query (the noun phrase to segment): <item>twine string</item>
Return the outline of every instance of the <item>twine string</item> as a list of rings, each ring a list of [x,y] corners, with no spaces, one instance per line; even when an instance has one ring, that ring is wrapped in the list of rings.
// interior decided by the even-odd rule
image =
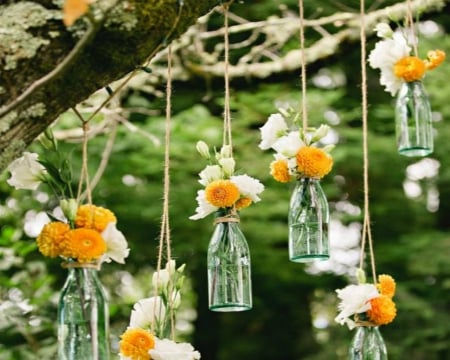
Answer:
[[[373,279],[376,284],[376,275],[375,258],[373,248],[373,243],[370,224],[369,197],[369,182],[368,171],[369,167],[368,146],[368,113],[367,90],[366,52],[365,13],[365,4],[364,0],[361,0],[360,5],[360,31],[361,53],[361,76],[362,80],[361,85],[362,107],[363,148],[363,169],[364,203],[364,215],[361,244],[360,261],[359,266],[361,270],[363,267],[366,244],[368,241],[370,258]]]
[[[170,141],[171,113],[172,109],[171,105],[172,89],[172,48],[170,44],[168,47],[167,64],[166,102],[165,135],[164,162],[163,195],[163,206],[161,222],[161,227],[159,241],[159,247],[157,259],[157,284],[159,281],[159,274],[162,268],[162,263],[164,256],[164,248],[166,251],[165,256],[169,262],[171,259],[171,239],[170,234],[169,211],[170,176]],[[175,324],[175,315],[172,306],[169,306],[170,310],[170,327],[171,337],[174,338]],[[151,327],[154,332],[155,322],[155,318],[154,317],[151,326]],[[158,287],[154,287],[155,298],[158,294]],[[167,300],[170,304],[174,299],[169,296]],[[153,313],[157,311],[155,301]],[[170,288],[174,286],[174,284],[169,284]],[[165,328],[165,322],[162,327]],[[168,294],[172,294],[170,290]]]
[[[412,6],[412,2],[411,0],[407,0],[406,22],[406,25],[409,30],[407,36],[411,38],[412,45],[414,54],[414,56],[418,57],[418,42],[417,37],[414,20]]]
[[[306,77],[306,66],[305,45],[304,26],[305,28],[304,21],[304,9],[303,0],[299,0],[299,8],[300,28],[299,32],[301,53],[301,76],[300,74],[301,82],[301,92],[302,100],[301,104],[302,120],[303,134],[306,138],[306,134],[308,126],[307,100]]]
[[[88,204],[92,204],[92,191],[90,181],[88,166],[88,143],[89,119],[85,120],[81,113],[73,106],[73,111],[80,120],[82,124],[82,130],[83,134],[82,139],[82,164],[80,172],[80,176],[78,184],[77,197],[77,203],[81,203],[85,194],[87,197]],[[85,185],[85,191],[83,195],[83,185]]]
[[[75,268],[89,268],[94,269],[99,271],[101,267],[101,266],[99,262],[90,262],[84,263],[78,262],[66,261],[61,263],[61,267],[66,269]]]
[[[214,225],[216,225],[220,223],[232,223],[230,222],[238,223],[241,221],[237,215],[238,214],[232,214],[225,216],[216,218],[214,221]]]
[[[224,119],[223,140],[223,145],[229,145],[231,156],[232,154],[232,142],[231,121],[230,98],[229,73],[229,47],[230,49],[229,40],[229,7],[230,3],[226,3],[222,4],[224,16],[224,84],[225,88],[224,103],[224,111],[223,115]]]

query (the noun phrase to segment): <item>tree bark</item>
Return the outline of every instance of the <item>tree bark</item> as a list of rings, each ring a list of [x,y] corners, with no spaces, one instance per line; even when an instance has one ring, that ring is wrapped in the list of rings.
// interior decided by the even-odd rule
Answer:
[[[96,10],[78,20],[73,26],[66,28],[62,21],[62,10],[51,0],[7,0],[0,7],[0,172],[64,111],[80,102],[99,89],[135,70],[173,40],[181,35],[200,17],[219,4],[221,0],[98,0],[91,6]]]

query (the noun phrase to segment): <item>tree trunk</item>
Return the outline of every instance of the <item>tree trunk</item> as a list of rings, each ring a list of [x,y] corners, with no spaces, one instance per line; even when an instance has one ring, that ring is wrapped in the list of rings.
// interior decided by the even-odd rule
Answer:
[[[113,1],[97,0],[91,7],[96,10],[79,19],[73,26],[66,28],[62,21],[62,10],[51,0],[6,0],[5,4],[0,6],[0,172],[17,156],[64,111],[82,101],[94,92],[138,68],[174,39],[178,37],[201,16],[218,4],[220,0],[123,0]],[[110,8],[99,8],[108,4]]]

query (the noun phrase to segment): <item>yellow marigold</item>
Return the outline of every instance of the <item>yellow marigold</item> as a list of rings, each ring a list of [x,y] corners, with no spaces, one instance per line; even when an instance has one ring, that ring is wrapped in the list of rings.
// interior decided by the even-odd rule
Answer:
[[[97,230],[98,232],[102,232],[110,222],[116,223],[117,220],[114,214],[109,210],[105,208],[89,204],[85,204],[80,206],[77,211],[75,222],[76,227],[83,228],[88,228]]]
[[[443,51],[438,49],[436,50],[432,50],[427,53],[427,60],[425,60],[426,70],[431,70],[437,67],[444,61],[446,57],[446,53]]]
[[[147,331],[143,329],[137,328],[130,328],[125,331],[121,336],[120,347],[120,353],[124,356],[131,358],[133,360],[150,360],[151,358],[149,352],[149,350],[153,349],[155,345],[155,340],[153,335]]]
[[[106,252],[106,244],[100,233],[92,229],[82,228],[74,229],[67,232],[64,237],[62,255],[68,258],[72,258],[76,259],[80,262],[87,262],[98,259],[101,256]]]
[[[61,255],[61,243],[63,242],[65,234],[71,229],[68,224],[61,222],[50,222],[44,226],[41,232],[37,238],[37,243],[39,251],[45,256],[48,256],[53,258]]]
[[[323,150],[319,148],[308,146],[304,146],[298,151],[296,155],[297,169],[300,174],[305,177],[314,178],[321,178],[326,175],[330,172],[333,164],[333,161],[330,155]]]
[[[236,210],[239,210],[248,207],[252,204],[252,200],[248,197],[241,197],[240,200],[239,198],[235,204]]]
[[[283,159],[279,159],[274,161],[270,164],[270,173],[275,180],[280,182],[285,183],[290,181],[290,176],[287,161]]]
[[[377,287],[381,294],[392,298],[394,296],[396,288],[396,284],[394,279],[389,275],[388,275],[383,274],[378,276],[378,282]]]
[[[398,78],[402,78],[404,81],[409,82],[420,80],[423,76],[426,70],[425,62],[417,57],[413,56],[404,57],[395,63],[394,68],[394,73]]]
[[[207,201],[214,206],[221,208],[226,207],[230,207],[239,199],[240,195],[239,189],[234,183],[229,180],[216,180],[207,185],[205,189],[205,196]]]
[[[368,318],[376,325],[384,325],[389,323],[393,321],[396,315],[396,307],[391,297],[385,295],[381,295],[377,297],[370,300],[371,309],[367,311]]]

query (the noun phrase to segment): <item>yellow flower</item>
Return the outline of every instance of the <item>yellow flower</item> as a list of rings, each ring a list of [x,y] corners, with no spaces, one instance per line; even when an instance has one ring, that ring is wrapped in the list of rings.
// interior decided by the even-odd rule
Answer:
[[[378,276],[378,282],[377,287],[381,294],[392,298],[394,296],[396,288],[396,284],[394,279],[389,275],[388,275],[383,274]]]
[[[394,73],[396,77],[401,78],[406,82],[410,82],[420,80],[423,76],[426,70],[425,62],[417,57],[413,56],[406,56],[397,61],[394,66]]]
[[[39,250],[44,256],[48,256],[53,258],[61,255],[61,245],[63,241],[65,235],[70,229],[69,225],[65,223],[61,222],[50,222],[44,226],[41,232],[37,238],[37,243]]]
[[[385,295],[381,295],[377,297],[370,300],[371,309],[367,310],[367,314],[371,322],[377,325],[384,325],[389,323],[393,321],[396,315],[396,309],[395,304],[391,298],[391,297]]]
[[[75,225],[80,228],[87,228],[97,230],[98,232],[102,232],[110,222],[116,223],[117,220],[114,214],[109,210],[105,208],[93,205],[87,204],[86,205],[82,205],[78,208],[75,220]]]
[[[290,181],[290,176],[287,161],[283,159],[279,159],[274,161],[270,164],[270,173],[275,180],[280,182],[285,183]]]
[[[205,189],[205,196],[207,201],[214,206],[221,208],[226,207],[230,207],[239,199],[240,195],[238,187],[234,183],[229,180],[216,180],[207,185]]]
[[[252,204],[252,200],[248,197],[241,197],[240,200],[239,198],[235,204],[236,210],[240,210],[249,206]]]
[[[425,60],[426,71],[427,70],[431,70],[437,67],[445,60],[446,56],[445,52],[441,50],[437,49],[438,50],[432,50],[427,53],[427,60]]]
[[[92,229],[82,228],[70,230],[66,233],[64,238],[62,255],[69,258],[74,258],[81,262],[88,262],[97,259],[106,252],[106,244],[100,233]]]
[[[300,174],[304,177],[315,178],[321,178],[326,175],[330,172],[333,164],[333,161],[330,155],[323,150],[319,148],[308,146],[304,146],[298,151],[296,155],[297,169]]]
[[[139,328],[129,328],[121,335],[120,348],[120,353],[124,356],[131,358],[133,360],[150,360],[149,350],[153,349],[155,345],[155,340],[153,335],[147,331],[143,329]]]

